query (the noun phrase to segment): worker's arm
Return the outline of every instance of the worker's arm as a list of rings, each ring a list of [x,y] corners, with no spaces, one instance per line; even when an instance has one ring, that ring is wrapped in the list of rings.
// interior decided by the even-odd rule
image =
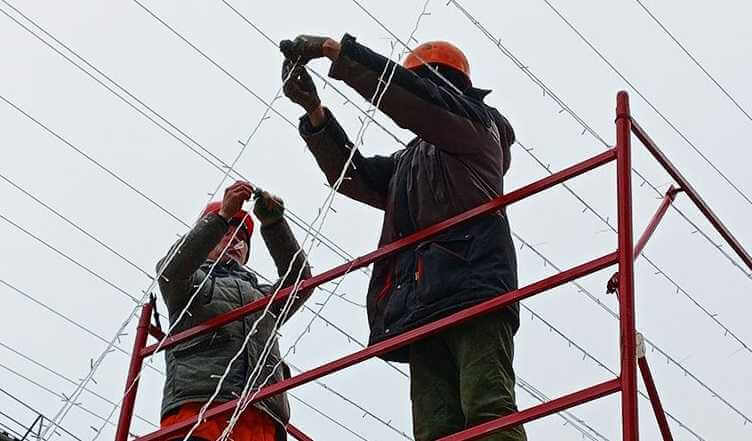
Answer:
[[[469,154],[484,150],[498,150],[507,140],[502,139],[496,124],[483,103],[459,92],[438,78],[434,81],[423,78],[356,42],[354,37],[346,34],[340,43],[320,37],[309,37],[306,44],[299,44],[300,38],[283,46],[287,56],[295,56],[299,51],[307,58],[314,58],[319,55],[333,59],[329,75],[333,78],[343,80],[366,99],[371,100],[382,93],[384,83],[390,83],[378,107],[403,128],[410,130],[426,141],[445,151],[456,154]]]
[[[284,91],[287,96],[306,110],[306,115],[300,119],[299,131],[326,177],[329,185],[333,187],[340,177],[350,155],[353,147],[344,130],[328,109],[322,107],[314,84],[310,76],[302,65],[293,66],[289,60],[284,62],[282,78],[286,79]],[[353,199],[380,209],[385,209],[389,181],[393,173],[394,162],[391,157],[378,156],[367,158],[355,151],[339,188],[339,192]]]
[[[261,287],[265,294],[270,295],[284,288],[311,277],[311,271],[304,252],[300,247],[293,233],[284,217],[284,204],[281,199],[264,192],[256,201],[254,212],[262,225],[260,229],[262,237],[275,264],[280,278],[274,285]],[[312,294],[313,289],[293,293],[294,299],[291,303],[287,318],[293,315]],[[280,313],[286,301],[274,304],[271,308],[276,314]]]
[[[198,271],[201,265],[206,261],[209,254],[217,245],[228,230],[229,226],[227,219],[231,219],[242,206],[243,202],[251,197],[253,190],[249,183],[243,182],[236,182],[225,190],[223,204],[218,214],[210,213],[205,216],[183,237],[175,243],[165,257],[159,260],[156,266],[157,274],[162,274],[158,281],[163,298],[171,311],[182,308],[193,293],[198,284],[202,282],[205,275]]]
[[[200,220],[187,234],[173,245],[165,257],[159,260],[156,266],[157,274],[162,270],[162,275],[159,279],[159,287],[170,312],[182,308],[194,289],[194,284],[202,283],[197,274],[197,270],[206,260],[209,253],[220,241],[228,229],[229,225],[225,219],[214,213],[209,213]]]

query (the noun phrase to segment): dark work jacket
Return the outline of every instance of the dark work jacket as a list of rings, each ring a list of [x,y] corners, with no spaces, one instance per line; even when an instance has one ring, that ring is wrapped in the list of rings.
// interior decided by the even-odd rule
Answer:
[[[471,89],[462,94],[442,82],[422,78],[357,43],[353,37],[347,35],[342,39],[340,55],[329,71],[330,77],[344,81],[366,99],[372,99],[385,65],[390,64],[386,77],[395,69],[392,80],[381,101],[380,109],[398,125],[413,132],[416,136],[407,147],[387,157],[379,156],[366,158],[356,151],[339,190],[343,195],[385,211],[379,246],[468,210],[503,194],[503,176],[510,164],[509,149],[514,140],[514,132],[507,120],[496,110],[482,102],[488,91]],[[375,262],[367,296],[367,302],[371,344],[500,294],[517,288],[516,256],[508,220],[503,209],[438,235],[394,256]],[[323,126],[313,130],[307,117],[301,118],[300,132],[330,184],[334,184],[342,171],[353,145],[333,115],[327,110],[327,120]],[[519,307],[515,304],[506,309],[506,316],[516,331],[519,326]],[[407,348],[385,355],[388,360],[407,361]]]
[[[258,283],[256,276],[235,263],[217,265],[207,278],[212,262],[207,261],[207,256],[228,230],[227,222],[215,214],[208,214],[189,232],[178,252],[168,263],[159,282],[160,290],[168,308],[170,324],[175,323],[179,314],[205,278],[206,280],[188,310],[172,332],[177,333],[202,323],[209,319],[274,293],[278,286],[286,287],[292,284],[302,268],[302,279],[308,278],[311,274],[302,251],[297,257],[288,277],[272,285]],[[186,403],[206,403],[213,394],[219,380],[232,358],[240,349],[246,336],[263,311],[259,311],[222,327],[174,346],[165,351],[166,373],[161,413],[162,418]],[[232,365],[214,402],[231,401],[239,396],[256,363],[261,357],[267,339],[275,333],[275,321],[285,301],[272,305],[269,313],[260,321],[243,354]],[[284,218],[273,225],[261,227],[261,234],[281,276],[283,277],[299,246]],[[280,381],[290,375],[287,366],[281,360],[278,343],[274,340],[267,362],[263,366],[251,393],[266,385]],[[289,422],[290,412],[286,394],[282,393],[254,404],[258,408],[270,415],[278,423],[277,436],[278,441],[286,440],[285,425]],[[309,291],[299,293],[291,307],[290,314],[294,313],[310,295]],[[157,265],[158,272],[166,261],[166,256]]]

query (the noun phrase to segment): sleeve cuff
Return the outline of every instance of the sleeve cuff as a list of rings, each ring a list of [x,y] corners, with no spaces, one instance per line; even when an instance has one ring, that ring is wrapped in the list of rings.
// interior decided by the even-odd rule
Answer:
[[[309,118],[305,115],[300,118],[299,129],[300,134],[310,147],[308,148],[318,148],[323,141],[328,138],[327,143],[333,143],[337,145],[350,145],[351,143],[344,130],[328,108],[324,108],[326,116],[326,120],[322,126],[317,128],[312,127]]]
[[[346,33],[340,41],[340,52],[338,58],[331,65],[328,75],[334,79],[342,79],[346,77],[352,57],[354,48],[356,44],[356,37]]]

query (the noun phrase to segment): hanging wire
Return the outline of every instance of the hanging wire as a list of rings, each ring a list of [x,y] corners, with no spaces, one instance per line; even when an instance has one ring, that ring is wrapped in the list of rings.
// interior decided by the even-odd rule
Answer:
[[[495,36],[474,16],[456,0],[449,0],[448,4],[452,4],[472,23],[506,56],[532,81],[542,89],[545,95],[556,102],[561,108],[560,112],[565,111],[577,122],[582,126],[584,131],[589,133],[606,148],[612,148],[609,144],[553,91],[540,78],[535,75],[529,67],[521,61],[502,43],[502,39]],[[713,240],[703,229],[680,210],[675,204],[670,207],[676,212],[698,232],[719,252],[734,266],[744,274],[748,279],[752,280],[752,272],[748,272],[736,259],[723,249],[721,245]],[[633,167],[631,171],[659,196],[663,196],[663,192],[638,170]],[[525,149],[530,154],[532,150]]]
[[[363,142],[365,133],[372,119],[364,119],[352,145],[350,146],[350,153],[344,164],[342,171],[332,187],[324,206],[319,213],[323,215],[319,229],[322,228],[334,199],[350,168],[354,156]],[[260,389],[256,390],[253,394],[248,397],[249,388],[255,380],[253,375],[251,375],[238,401],[229,423],[222,434],[223,441],[229,437],[240,415],[252,401]],[[391,64],[387,62],[379,79],[379,85],[383,84],[383,91],[378,86],[369,102],[369,110],[378,108],[390,85],[396,71],[396,64]],[[273,367],[271,372],[261,384],[266,384],[282,362],[284,355],[277,364]],[[254,371],[265,363],[271,351],[269,350],[264,357],[260,357]],[[266,342],[265,349],[270,346],[271,342],[276,340],[277,334],[272,332]],[[339,281],[337,287],[340,285],[349,272],[350,267]],[[393,66],[386,81],[383,80],[389,71],[390,66]],[[283,310],[280,319],[286,316],[288,311]],[[275,331],[282,321],[278,320],[274,327]],[[298,281],[302,272],[302,268],[298,275]],[[262,374],[259,368],[258,375]],[[197,421],[195,427],[201,422]],[[186,436],[183,441],[188,441]]]
[[[4,215],[0,213],[0,218],[22,232],[40,243],[72,263],[97,279],[103,282],[136,303],[140,303],[138,299],[126,291],[122,288],[81,263],[39,237],[30,231]]]
[[[27,361],[37,366],[70,384],[76,386],[78,383],[72,379],[51,368],[45,364],[38,361],[10,346],[0,341],[0,346]],[[111,405],[116,405],[116,403],[93,390],[85,386],[84,390],[94,396]],[[136,413],[134,413],[137,419],[155,428],[159,428],[159,424],[155,423]]]
[[[743,418],[744,423],[752,422],[750,418],[721,395],[714,390],[685,367],[678,361],[655,343],[647,337],[644,337],[646,343],[656,350],[686,375],[693,379],[696,383],[724,404],[735,413]],[[607,313],[617,320],[619,320],[619,315],[605,304],[577,281],[568,282],[577,287],[579,292],[584,294],[602,308]],[[516,233],[513,232],[514,237],[521,242],[529,249],[545,262],[549,266],[561,274],[562,269],[521,237]]]
[[[292,392],[288,392],[289,396],[302,404],[306,407],[325,418],[336,425],[345,430],[357,438],[363,441],[369,441],[369,440],[343,423],[322,412],[319,408],[308,403]]]
[[[692,141],[670,120],[620,71],[606,58],[600,50],[596,48],[592,42],[586,37],[548,0],[543,0],[550,9],[584,42],[597,54],[599,58],[631,88],[652,110],[677,134],[738,194],[749,203],[748,204],[752,205],[752,199],[747,195],[703,153],[697,145]]]
[[[22,379],[34,385],[48,393],[58,398],[62,401],[67,401],[69,397],[61,393],[55,391],[28,377],[9,367],[4,364],[0,363],[0,368],[1,368]],[[105,421],[105,418],[92,411],[85,407],[80,403],[75,403],[75,407],[92,416],[100,420]],[[60,429],[69,434],[71,433],[69,432],[57,424],[52,434],[56,434],[56,430]],[[70,435],[79,441],[81,441],[80,438]],[[109,423],[110,426],[115,427],[114,423]],[[47,421],[53,421],[46,417]]]
[[[229,240],[203,279],[198,285],[185,306],[174,321],[170,325],[164,336],[159,342],[155,351],[156,353],[167,340],[171,331],[176,327],[182,318],[188,311],[200,291],[208,279],[217,263],[223,258],[232,241]],[[201,408],[199,415],[199,422],[204,413],[218,393],[221,385],[229,372],[230,366],[237,358],[248,342],[248,339],[260,322],[268,312],[274,298],[279,290],[280,284],[261,314],[254,323],[241,349],[232,359],[221,377],[214,394],[207,404]],[[266,119],[269,111],[273,110],[271,106],[268,106],[259,121],[242,146],[223,178],[209,199],[211,201],[219,190],[230,173],[230,168],[234,167],[241,157],[252,139]],[[173,254],[162,266],[157,277],[161,277],[161,273],[167,268],[171,259],[189,235],[185,234],[181,239]],[[122,402],[136,384],[136,380],[141,376],[141,371],[127,387],[125,392],[120,401]],[[302,247],[294,255],[282,280],[286,279],[294,264],[298,255],[302,251]],[[117,408],[115,405],[110,412],[105,423],[112,418]],[[232,234],[233,239],[241,227],[239,224]],[[287,300],[289,302],[295,297],[295,293],[291,293]],[[305,266],[303,264],[298,274],[299,279]],[[101,433],[100,429],[92,440],[95,441]],[[186,440],[196,427],[195,425],[186,436]],[[275,98],[279,96],[282,90],[281,85]],[[124,326],[135,314],[131,313]],[[105,352],[100,356],[100,360],[107,353]],[[149,358],[149,363],[153,363],[153,358]],[[250,214],[246,213],[244,219]],[[151,287],[145,291],[150,292]],[[288,77],[283,83],[287,81]]]
[[[640,0],[635,0],[636,2],[645,12],[663,31],[691,60],[737,108],[748,120],[752,121],[752,116],[742,106],[731,94],[698,60],[673,34],[651,10]]]
[[[0,283],[30,301],[36,304],[52,314],[58,317],[89,335],[108,345],[109,341],[99,334],[89,328],[65,315],[41,301],[15,286],[0,278]],[[118,345],[114,345],[113,348],[127,357],[130,357],[130,353]],[[163,375],[165,374],[160,370],[152,365],[147,365],[153,370]]]
[[[0,387],[0,392],[15,402],[28,410],[44,419],[48,419],[45,415],[17,397]],[[82,441],[82,440],[64,428],[60,427],[62,431],[70,436],[74,439],[78,441]]]
[[[189,134],[182,130],[161,114],[96,66],[91,63],[32,19],[6,0],[0,0],[51,39],[69,52],[85,65],[106,79],[120,91],[155,115],[162,123],[158,122],[151,116],[135,105],[103,81],[44,39],[38,34],[2,9],[0,11],[21,27],[106,89],[143,116],[209,164],[218,170],[224,172],[229,168],[235,176],[243,180],[249,181],[244,175],[207,149]],[[317,239],[333,252],[346,260],[351,260],[355,258],[343,248],[322,233]],[[294,224],[306,232],[312,228],[306,221],[288,208],[284,216]],[[176,131],[191,143],[190,144],[170,130],[165,125]],[[256,95],[267,108],[272,104],[262,99]],[[291,121],[287,120],[293,130],[297,130],[295,125]],[[361,269],[368,274],[368,268]],[[197,151],[195,147],[199,148],[203,153]]]

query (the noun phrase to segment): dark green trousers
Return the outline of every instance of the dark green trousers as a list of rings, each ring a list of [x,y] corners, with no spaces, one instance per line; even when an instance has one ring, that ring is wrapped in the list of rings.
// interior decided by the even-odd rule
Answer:
[[[410,348],[411,393],[414,435],[416,441],[431,441],[496,418],[517,411],[515,396],[515,375],[513,369],[514,346],[512,329],[501,312],[494,312],[415,343]],[[482,441],[526,441],[526,435],[522,426],[518,426],[485,437]]]

